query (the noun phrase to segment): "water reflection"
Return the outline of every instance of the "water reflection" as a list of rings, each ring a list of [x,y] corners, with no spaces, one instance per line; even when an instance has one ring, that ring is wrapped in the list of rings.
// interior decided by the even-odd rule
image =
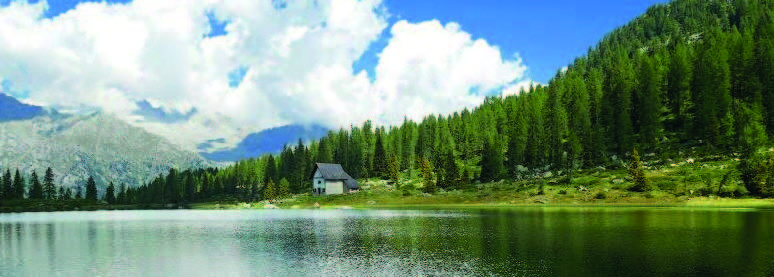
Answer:
[[[584,276],[653,275],[702,275],[766,276],[774,274],[774,212],[699,211],[672,209],[558,209],[522,208],[451,212],[427,211],[144,211],[15,214],[0,214],[0,275],[83,276],[95,275],[148,276],[227,276],[428,275]]]

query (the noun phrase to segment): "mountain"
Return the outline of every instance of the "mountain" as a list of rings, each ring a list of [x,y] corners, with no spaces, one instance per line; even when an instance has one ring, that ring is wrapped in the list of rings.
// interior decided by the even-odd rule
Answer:
[[[250,134],[235,147],[231,149],[212,152],[201,152],[200,154],[206,158],[215,161],[235,161],[259,156],[263,154],[274,153],[280,152],[285,144],[295,145],[299,138],[305,141],[316,140],[326,135],[328,131],[327,128],[317,125],[306,126],[294,124],[273,128]],[[207,143],[200,144],[200,149],[205,148]]]
[[[0,93],[0,122],[10,121],[17,120],[24,120],[34,118],[34,117],[46,114],[44,108],[37,106],[25,104],[20,102],[11,96],[7,95],[3,93]]]
[[[89,176],[93,176],[100,187],[107,186],[107,182],[124,183],[130,186],[137,186],[150,180],[155,176],[166,172],[172,167],[180,169],[205,167],[214,165],[194,152],[185,151],[161,137],[129,124],[108,114],[99,112],[86,115],[45,115],[26,120],[17,120],[0,123],[0,168],[13,170],[18,167],[25,176],[36,170],[40,177],[47,167],[51,167],[56,175],[56,183],[65,186],[82,185]],[[7,114],[4,109],[0,114]]]

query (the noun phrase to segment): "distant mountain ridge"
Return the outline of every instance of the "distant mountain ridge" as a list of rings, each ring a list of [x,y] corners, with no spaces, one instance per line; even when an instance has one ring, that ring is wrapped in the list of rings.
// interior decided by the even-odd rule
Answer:
[[[22,103],[13,97],[1,92],[0,93],[0,122],[10,121],[17,120],[24,120],[34,118],[34,117],[47,114],[47,113],[43,107],[35,106]]]
[[[201,155],[208,159],[215,161],[234,161],[251,158],[270,153],[280,153],[284,144],[294,144],[300,139],[305,142],[318,139],[324,136],[328,133],[329,129],[319,125],[315,125],[307,126],[294,124],[273,128],[250,134],[232,149],[210,152],[200,152]],[[205,149],[208,143],[201,143],[199,149]]]
[[[89,176],[93,176],[101,189],[111,181],[117,184],[124,183],[130,186],[137,186],[150,180],[157,175],[168,172],[171,167],[180,169],[209,167],[216,165],[194,152],[184,150],[160,136],[153,134],[106,113],[98,112],[85,115],[72,115],[60,114],[55,111],[47,111],[40,107],[23,104],[12,97],[0,94],[0,119],[4,119],[0,124],[0,168],[14,170],[18,168],[26,177],[34,170],[40,174],[50,166],[56,175],[55,181],[59,185],[70,187],[83,184]]]

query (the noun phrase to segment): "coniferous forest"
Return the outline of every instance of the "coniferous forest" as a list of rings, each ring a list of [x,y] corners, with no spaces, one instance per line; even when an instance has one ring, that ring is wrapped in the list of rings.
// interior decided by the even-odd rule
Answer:
[[[739,159],[736,169],[750,196],[774,196],[774,154],[757,149],[769,146],[774,138],[774,0],[678,0],[649,8],[645,14],[608,34],[583,57],[579,57],[563,71],[558,71],[548,84],[536,86],[507,97],[490,96],[478,107],[444,115],[430,115],[418,122],[406,119],[400,126],[375,126],[371,121],[330,132],[319,140],[287,146],[277,155],[268,155],[240,161],[224,169],[174,170],[146,184],[108,186],[101,198],[110,203],[185,203],[227,198],[249,201],[280,198],[290,194],[311,192],[310,174],[315,163],[339,163],[353,178],[422,179],[426,191],[463,189],[471,184],[534,178],[549,172],[570,183],[577,170],[597,168],[630,168],[633,160],[645,159],[659,161]],[[8,169],[2,179],[2,200],[29,198],[37,199],[74,198],[81,193],[81,189],[55,189],[47,172],[42,183],[34,173],[27,182],[16,172],[14,178]],[[83,198],[97,199],[92,179],[86,187]]]

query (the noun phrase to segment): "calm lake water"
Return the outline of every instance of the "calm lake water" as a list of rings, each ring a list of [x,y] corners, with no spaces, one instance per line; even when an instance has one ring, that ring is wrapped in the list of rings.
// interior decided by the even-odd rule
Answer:
[[[774,211],[686,209],[682,208],[541,208],[524,208],[452,211],[412,210],[266,210],[198,211],[190,210],[73,212],[0,214],[0,276],[328,276],[332,275],[363,276],[439,275],[444,276],[498,275],[519,276],[774,276]]]

